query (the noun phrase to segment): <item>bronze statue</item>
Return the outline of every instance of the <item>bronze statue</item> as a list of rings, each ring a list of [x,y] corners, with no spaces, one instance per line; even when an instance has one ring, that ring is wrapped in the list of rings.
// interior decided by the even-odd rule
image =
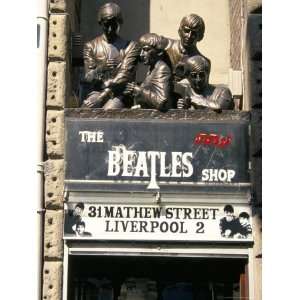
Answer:
[[[181,62],[183,58],[199,55],[203,57],[207,61],[210,71],[210,60],[200,53],[200,52],[197,48],[196,44],[202,40],[204,36],[205,28],[205,24],[202,18],[195,14],[191,14],[186,16],[181,20],[178,32],[179,34],[180,40],[176,40],[168,39],[168,44],[166,50],[172,64],[173,71],[176,75],[176,68]],[[178,81],[182,78],[177,78]],[[178,73],[177,75],[174,77],[178,77]]]
[[[140,50],[137,43],[132,41],[130,42],[123,39],[118,35],[123,20],[120,7],[114,3],[108,3],[100,7],[98,14],[98,21],[103,29],[103,34],[90,41],[85,44],[84,51],[85,80],[90,84],[92,90],[84,101],[82,106],[91,108],[98,107],[102,107],[105,109],[130,107],[131,105],[123,94],[124,89],[129,81],[133,80],[135,76],[135,70]]]
[[[143,63],[149,66],[149,70],[143,83],[139,86],[135,83],[128,83],[124,93],[134,95],[135,105],[142,108],[149,108],[156,109],[163,111],[171,108],[172,98],[171,100],[172,82],[172,72],[170,67],[168,64],[168,58],[164,50],[166,46],[164,38],[153,33],[148,33],[139,38],[139,43],[141,47],[141,52],[140,57]]]
[[[224,86],[216,86],[209,84],[209,80],[210,66],[208,62],[204,57],[198,55],[187,58],[183,61],[182,69],[183,68],[182,72],[184,75],[185,79],[175,84],[175,91],[183,97],[177,101],[177,107],[181,109],[186,109],[190,108],[194,109],[207,108],[217,111],[234,109],[234,104],[230,90]]]

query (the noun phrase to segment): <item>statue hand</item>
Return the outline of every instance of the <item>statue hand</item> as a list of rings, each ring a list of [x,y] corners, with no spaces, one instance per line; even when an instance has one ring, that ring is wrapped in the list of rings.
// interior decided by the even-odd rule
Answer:
[[[85,76],[86,83],[87,82],[91,83],[97,81],[102,81],[102,73],[100,73],[99,69],[96,69],[89,71]]]
[[[180,98],[179,100],[178,98],[177,104],[177,108],[180,109],[184,109],[184,99]]]
[[[88,96],[86,100],[84,100],[83,105],[83,107],[94,108],[101,107],[103,106],[105,101],[109,98],[110,94],[108,90],[107,90],[100,92],[94,91],[88,94]]]
[[[107,60],[105,65],[106,69],[111,70],[117,67],[119,63],[120,62],[116,59],[109,59]]]
[[[107,88],[111,88],[113,85],[113,80],[111,79],[109,79],[107,80],[103,82],[102,81],[101,89],[103,89],[103,90]]]
[[[83,103],[83,107],[93,108],[99,105],[100,104],[98,100],[99,95],[100,97],[100,92],[92,91],[94,92],[89,93],[87,97],[87,99],[85,99]]]
[[[186,98],[188,97],[184,98],[184,99],[182,98],[178,99],[177,104],[177,108],[180,109],[188,109],[190,106],[190,98]]]
[[[134,90],[136,86],[136,84],[134,83],[127,83],[127,84],[124,91],[123,90],[123,94],[128,95],[132,95]]]

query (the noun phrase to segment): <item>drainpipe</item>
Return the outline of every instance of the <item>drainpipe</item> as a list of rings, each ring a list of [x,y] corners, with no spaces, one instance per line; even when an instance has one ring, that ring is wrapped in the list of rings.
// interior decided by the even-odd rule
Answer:
[[[37,241],[38,257],[37,268],[38,266],[37,275],[37,299],[42,300],[42,284],[43,252],[43,222],[45,209],[44,208],[44,173],[43,167],[44,165],[45,121],[46,85],[47,79],[47,58],[48,36],[48,0],[40,0],[36,2],[38,6],[37,23],[37,118],[38,122],[37,127],[38,140],[37,157],[37,211]]]

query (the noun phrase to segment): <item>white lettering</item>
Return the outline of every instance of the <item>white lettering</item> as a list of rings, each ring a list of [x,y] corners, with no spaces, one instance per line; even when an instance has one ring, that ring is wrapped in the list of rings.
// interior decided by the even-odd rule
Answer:
[[[130,151],[124,150],[123,153],[123,171],[122,176],[133,176],[133,167],[134,157],[135,151]]]
[[[104,141],[103,137],[104,133],[104,132],[100,130],[98,131],[80,131],[78,132],[81,137],[81,142],[84,143],[103,143]]]
[[[202,181],[208,181],[209,179],[209,170],[207,169],[203,169],[202,172]]]
[[[159,189],[159,187],[156,181],[156,157],[157,159],[160,155],[160,152],[156,151],[149,151],[148,153],[148,157],[150,157],[151,165],[150,178],[150,182],[147,188],[148,189]]]
[[[103,137],[104,133],[103,131],[97,131],[96,142],[99,143],[103,143],[104,141]]]
[[[231,182],[235,175],[235,171],[231,169],[227,170],[223,169],[203,169],[202,172],[202,181],[206,181],[223,182]]]
[[[79,131],[79,135],[81,135],[81,142],[85,142],[85,135],[86,131]]]
[[[131,176],[138,177],[150,177],[150,181],[147,189],[159,189],[159,187],[156,180],[158,169],[160,170],[159,177],[163,178],[164,177],[190,177],[193,173],[193,169],[192,160],[193,156],[192,152],[188,152],[184,153],[180,152],[172,152],[167,161],[167,152],[151,151],[132,151],[126,150],[126,147],[122,148],[118,146],[113,146],[111,151],[108,151],[109,155],[108,164],[108,176],[120,176],[127,177]]]
[[[119,174],[120,170],[120,164],[119,164],[121,156],[119,151],[108,151],[109,155],[108,168],[108,176],[116,176]]]
[[[193,166],[191,162],[192,158],[192,152],[187,152],[183,154],[182,158],[183,176],[184,177],[190,177],[193,173]]]
[[[87,134],[87,142],[90,143],[95,143],[96,141],[96,132],[90,131],[88,131]]]
[[[218,173],[218,177],[219,181],[226,181],[227,179],[227,171],[223,169],[220,169]]]
[[[171,176],[174,177],[181,177],[182,169],[182,165],[181,167],[182,161],[182,152],[172,152],[172,172]],[[179,172],[176,171],[178,170]]]
[[[160,177],[170,177],[171,174],[166,172],[166,159],[165,161],[166,156],[166,152],[161,152],[160,155],[161,166],[160,169]]]
[[[234,178],[235,174],[235,171],[233,170],[228,170],[227,173],[228,171],[228,176],[227,174],[228,178],[227,181],[230,182],[232,182],[230,181]]]
[[[134,176],[137,177],[141,176],[145,177],[149,177],[147,165],[146,152],[144,151],[140,151],[138,157],[136,166]],[[140,175],[142,171],[143,175]]]
[[[218,181],[218,169],[209,169],[210,173],[210,177],[209,181]]]

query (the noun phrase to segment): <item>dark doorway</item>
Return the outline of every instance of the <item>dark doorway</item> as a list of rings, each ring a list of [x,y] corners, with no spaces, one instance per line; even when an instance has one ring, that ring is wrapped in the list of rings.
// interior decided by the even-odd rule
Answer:
[[[116,256],[112,257],[108,256],[71,256],[69,262],[69,300],[94,300],[103,299],[120,300],[125,299],[190,300],[244,300],[248,297],[245,286],[247,285],[245,271],[247,261],[242,259],[184,258],[148,257]]]

